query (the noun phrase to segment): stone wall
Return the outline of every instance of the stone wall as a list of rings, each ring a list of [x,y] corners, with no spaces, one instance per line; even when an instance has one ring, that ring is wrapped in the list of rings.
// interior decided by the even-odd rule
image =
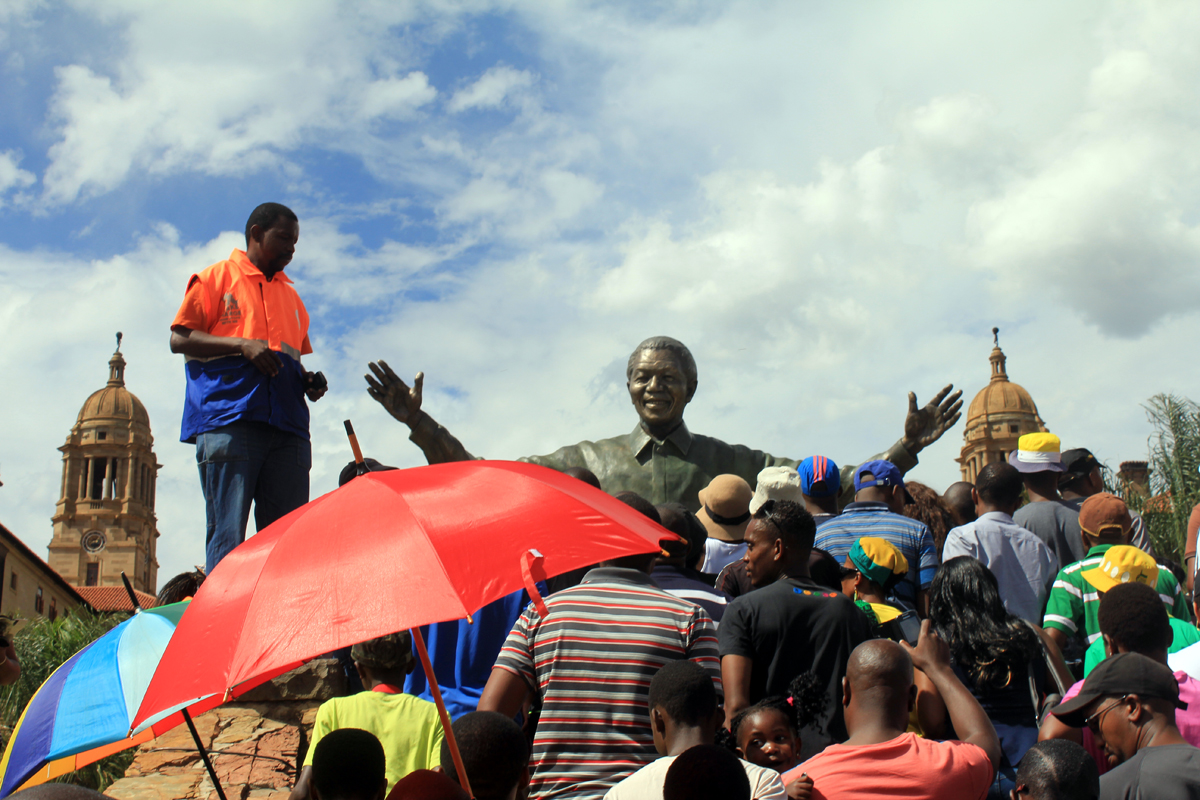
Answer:
[[[228,800],[285,800],[295,782],[299,760],[306,749],[317,707],[326,699],[345,694],[345,682],[337,661],[321,658],[256,689],[240,698],[197,717],[194,721]],[[124,778],[114,783],[104,794],[122,800],[217,800],[217,795],[187,727],[182,725],[141,746]]]

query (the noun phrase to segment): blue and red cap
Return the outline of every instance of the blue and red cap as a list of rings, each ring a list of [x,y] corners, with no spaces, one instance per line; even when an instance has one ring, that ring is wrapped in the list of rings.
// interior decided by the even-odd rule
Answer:
[[[837,495],[840,489],[840,477],[838,465],[826,456],[817,455],[806,458],[798,465],[797,470],[800,476],[801,490],[802,494],[811,497],[828,497]]]
[[[859,465],[854,474],[854,486],[856,492],[866,488],[878,486],[884,487],[893,486],[904,487],[903,475],[898,468],[890,462],[885,460],[872,460]],[[873,477],[864,479],[865,474]]]

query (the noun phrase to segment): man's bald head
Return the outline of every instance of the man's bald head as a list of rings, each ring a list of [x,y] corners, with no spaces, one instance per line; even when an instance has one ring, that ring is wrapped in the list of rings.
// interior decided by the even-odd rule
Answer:
[[[951,510],[956,527],[977,519],[974,500],[972,495],[973,483],[960,481],[950,485],[945,492],[943,498]]]
[[[866,728],[888,727],[901,732],[907,727],[909,713],[916,696],[913,681],[913,665],[910,657],[900,645],[889,640],[877,639],[860,644],[850,656],[844,681],[844,715],[848,732],[853,737],[856,731]]]
[[[852,653],[848,662],[846,675],[853,692],[865,692],[879,689],[892,690],[906,694],[913,681],[913,665],[910,657],[898,643],[885,639],[874,639],[859,645]]]

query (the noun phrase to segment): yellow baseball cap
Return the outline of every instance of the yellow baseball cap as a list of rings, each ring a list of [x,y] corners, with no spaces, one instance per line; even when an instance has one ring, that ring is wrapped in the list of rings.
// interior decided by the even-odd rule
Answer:
[[[1136,547],[1129,545],[1118,545],[1110,548],[1105,552],[1099,566],[1082,572],[1082,577],[1100,592],[1104,592],[1121,583],[1139,582],[1156,589],[1159,569],[1153,557]]]

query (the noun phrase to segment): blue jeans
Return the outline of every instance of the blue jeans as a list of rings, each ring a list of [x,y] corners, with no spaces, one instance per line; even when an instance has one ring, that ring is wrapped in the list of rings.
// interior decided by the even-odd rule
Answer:
[[[244,541],[252,500],[254,504],[256,528],[260,531],[276,520],[308,502],[312,444],[306,439],[261,422],[235,422],[196,436],[196,455],[206,509],[206,571],[209,575],[224,556]]]

